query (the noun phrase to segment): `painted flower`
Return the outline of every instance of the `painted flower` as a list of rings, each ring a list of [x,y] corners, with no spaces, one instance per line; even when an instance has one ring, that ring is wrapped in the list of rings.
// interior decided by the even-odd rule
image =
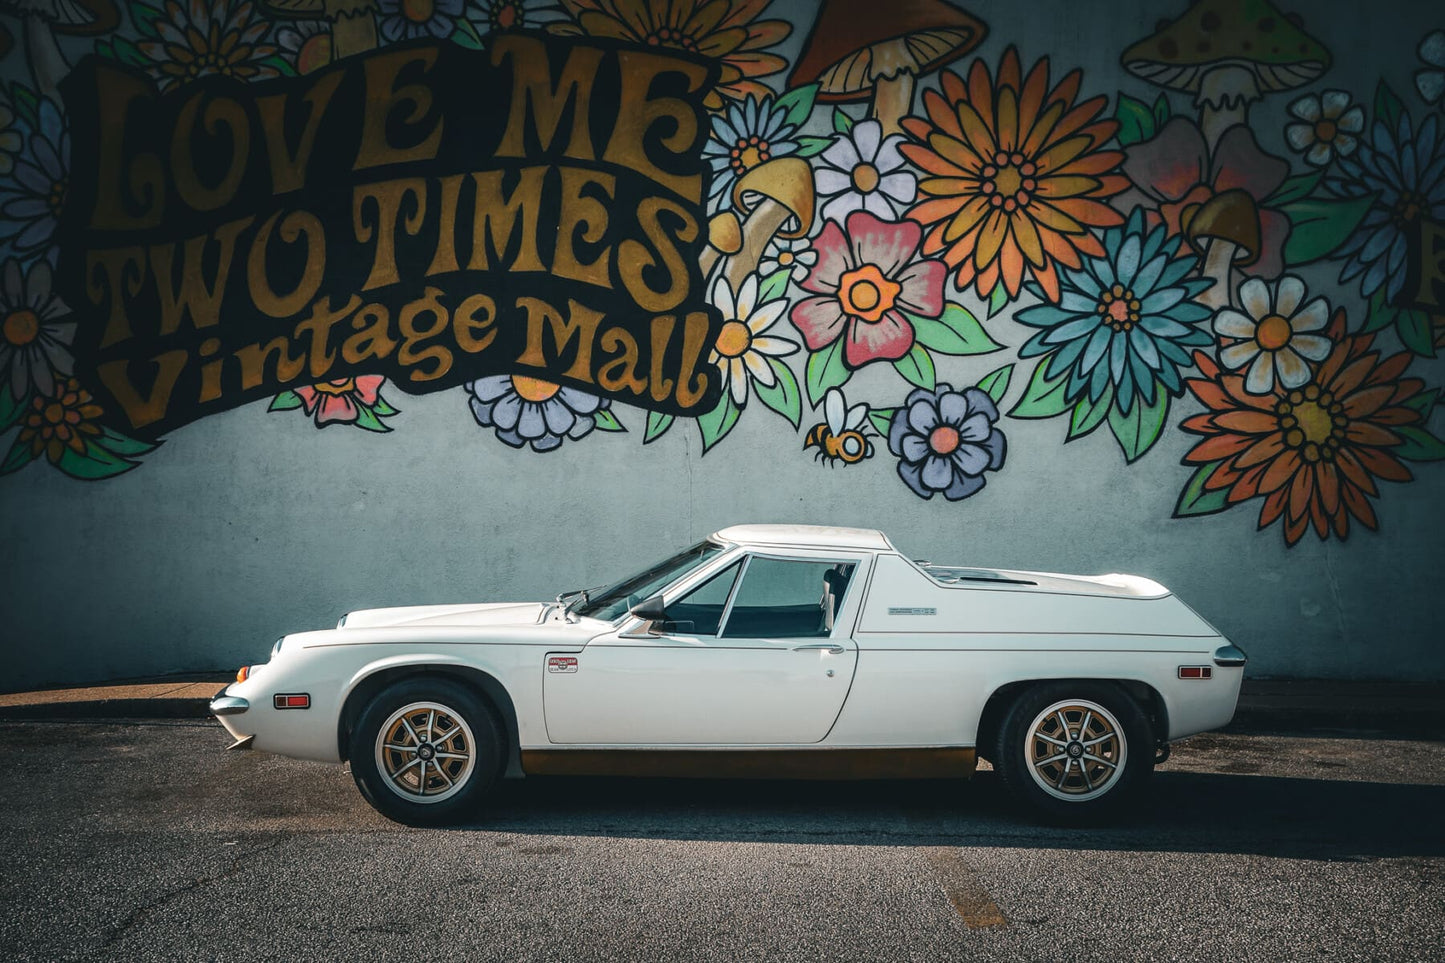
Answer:
[[[610,407],[610,401],[574,388],[536,378],[518,375],[500,375],[481,378],[465,385],[473,415],[480,426],[493,428],[497,438],[515,449],[529,444],[534,451],[543,452],[559,448],[565,439],[580,439],[595,429],[597,412]]]
[[[1273,279],[1284,270],[1283,248],[1292,227],[1287,215],[1260,206],[1289,176],[1289,163],[1262,150],[1247,126],[1232,126],[1221,136],[1212,155],[1198,126],[1186,117],[1174,117],[1152,139],[1128,146],[1123,169],[1135,188],[1114,199],[1117,207],[1125,212],[1140,204],[1145,207],[1149,224],[1165,223],[1170,235],[1183,234],[1202,255],[1214,244],[1230,244],[1239,249],[1227,262],[1247,274]]]
[[[775,235],[768,243],[760,260],[759,274],[765,278],[785,268],[791,272],[790,277],[795,282],[801,282],[813,266],[817,264],[818,256],[811,239],[805,238],[787,239]]]
[[[82,455],[86,452],[86,436],[101,436],[101,429],[96,422],[103,412],[74,378],[54,383],[54,391],[36,395],[21,422],[21,428],[17,441],[19,445],[29,445],[33,456],[37,457],[43,452],[51,463],[59,463],[67,449]]]
[[[19,255],[46,254],[51,246],[68,190],[69,136],[59,108],[50,99],[42,98],[38,103],[36,129],[28,131],[28,155],[17,160],[9,176],[0,179],[0,241],[4,241]]]
[[[38,260],[25,272],[17,260],[8,259],[0,270],[0,380],[8,380],[12,398],[20,401],[33,389],[46,396],[55,394],[55,375],[71,375],[72,359],[68,346],[74,337],[75,323],[69,320],[68,309],[52,290],[52,273],[48,261]]]
[[[711,302],[722,314],[724,322],[708,361],[720,367],[722,387],[730,391],[733,401],[740,407],[746,404],[750,379],[769,387],[773,386],[777,379],[768,359],[790,355],[798,351],[798,345],[786,339],[761,335],[781,317],[789,303],[782,298],[758,304],[759,287],[757,274],[747,276],[735,298],[726,278],[720,276],[713,287]]]
[[[801,300],[791,311],[790,319],[803,335],[810,351],[817,351],[845,337],[844,362],[855,369],[875,360],[897,360],[907,354],[914,344],[914,329],[904,312],[935,319],[944,309],[943,289],[948,270],[942,261],[916,257],[923,230],[914,221],[886,222],[863,210],[847,216],[846,231],[830,220],[813,244],[819,260],[800,285],[815,296]]]
[[[899,458],[898,473],[907,486],[925,500],[940,492],[950,502],[966,498],[985,487],[984,471],[998,471],[1004,464],[1007,439],[995,425],[1000,414],[988,394],[973,386],[956,392],[949,384],[939,384],[934,390],[916,389],[909,394],[904,405],[896,410],[890,422],[888,442],[890,451]]]
[[[1290,104],[1288,110],[1299,122],[1288,123],[1285,128],[1286,139],[1292,149],[1305,155],[1305,162],[1318,167],[1326,166],[1337,156],[1343,157],[1351,155],[1358,147],[1358,135],[1364,130],[1365,118],[1363,107],[1352,104],[1350,95],[1344,91],[1328,90],[1319,95],[1309,94],[1300,97]]]
[[[0,102],[0,178],[8,175],[13,171],[19,154],[23,147],[23,137],[18,127],[13,110],[7,103]]]
[[[816,191],[820,198],[825,198],[820,211],[821,218],[840,221],[854,210],[865,210],[881,218],[893,220],[917,196],[917,179],[904,167],[905,162],[899,148],[904,139],[901,133],[882,138],[880,121],[870,119],[856,123],[848,133],[838,135],[819,156],[820,165],[815,171]]]
[[[1060,296],[1057,304],[1046,303],[1018,311],[1015,320],[1040,330],[1020,350],[1021,358],[1050,354],[1045,376],[1052,379],[1069,372],[1064,396],[1072,403],[1085,396],[1097,403],[1112,384],[1119,410],[1129,412],[1136,395],[1154,405],[1156,382],[1175,395],[1183,392],[1180,370],[1191,366],[1187,347],[1211,344],[1210,334],[1194,325],[1208,318],[1209,310],[1192,299],[1211,284],[1206,280],[1185,280],[1198,261],[1192,256],[1179,256],[1180,239],[1167,237],[1163,225],[1146,230],[1143,212],[1136,208],[1125,227],[1104,231],[1101,255],[1085,257],[1079,268],[1060,271]],[[1030,293],[1040,298],[1044,291],[1030,283]]]
[[[309,74],[329,64],[334,58],[332,36],[330,26],[326,21],[297,21],[281,26],[276,30],[275,39],[283,57],[291,63],[299,74]]]
[[[1225,491],[1230,504],[1261,495],[1264,499],[1258,524],[1261,529],[1283,518],[1285,542],[1294,545],[1312,524],[1322,541],[1332,530],[1340,540],[1348,536],[1350,515],[1372,530],[1378,526],[1369,498],[1379,496],[1374,478],[1409,482],[1412,473],[1390,450],[1403,440],[1393,429],[1420,421],[1420,413],[1405,404],[1424,388],[1421,380],[1402,377],[1413,358],[1407,351],[1383,359],[1372,349],[1373,335],[1346,336],[1344,312],[1337,312],[1326,333],[1335,345],[1305,386],[1261,396],[1248,392],[1241,376],[1221,368],[1204,352],[1194,353],[1202,378],[1189,380],[1188,387],[1210,411],[1184,420],[1182,429],[1205,437],[1184,456],[1185,464],[1219,464],[1204,481],[1205,491]]]
[[[173,85],[188,83],[204,76],[220,75],[250,81],[278,76],[278,71],[266,60],[277,53],[275,46],[262,42],[270,28],[268,21],[258,16],[253,3],[247,0],[166,0],[163,10],[151,23],[149,39],[142,39],[136,46],[151,63],[149,69],[163,90]]]
[[[723,106],[724,98],[739,100],[749,96],[761,99],[773,92],[758,79],[779,72],[787,65],[783,58],[764,50],[785,40],[792,29],[788,22],[780,20],[757,20],[770,0],[674,0],[664,3],[653,0],[561,0],[574,22],[550,27],[554,33],[611,38],[656,47],[679,49],[717,61],[722,75],[704,100],[707,108],[715,111]]]
[[[1408,239],[1421,219],[1445,220],[1445,137],[1441,136],[1438,114],[1432,113],[1416,127],[1403,109],[1394,125],[1378,117],[1371,126],[1370,135],[1353,157],[1341,159],[1325,186],[1340,197],[1375,197],[1375,202],[1350,237],[1332,256],[1346,259],[1340,275],[1341,283],[1361,276],[1361,291],[1366,298],[1383,289],[1385,301],[1395,302],[1406,280]]]
[[[901,122],[914,141],[900,148],[907,158],[928,174],[918,185],[925,198],[907,214],[929,229],[922,248],[925,254],[942,253],[960,288],[972,285],[985,300],[1001,280],[1011,298],[1017,295],[1027,272],[1036,279],[1051,301],[1060,297],[1057,267],[1079,268],[1082,256],[1100,256],[1103,251],[1090,229],[1119,225],[1124,218],[1105,202],[1128,187],[1128,182],[1115,172],[1124,154],[1099,148],[1117,133],[1118,123],[1100,116],[1108,101],[1101,96],[1075,105],[1082,74],[1075,69],[1050,90],[1046,57],[1023,78],[1016,48],[1009,47],[993,78],[981,59],[974,62],[966,82],[951,71],[941,72],[942,94],[927,90],[922,97],[929,119],[910,117]]]
[[[292,389],[299,398],[306,413],[313,416],[317,427],[324,427],[330,423],[350,424],[358,422],[361,417],[362,408],[374,408],[380,400],[380,389],[386,379],[382,375],[363,375],[338,379]]]
[[[711,134],[703,149],[703,154],[714,172],[709,197],[715,197],[731,187],[735,180],[750,170],[774,158],[796,153],[799,146],[795,138],[797,126],[787,122],[787,111],[776,107],[773,98],[758,99],[750,97],[712,115]]]
[[[465,7],[465,0],[378,0],[379,30],[382,37],[389,42],[428,38],[443,39],[451,35]]]
[[[480,17],[477,21],[479,33],[484,35],[496,32],[533,27],[560,19],[563,14],[559,4],[550,0],[473,0],[473,6],[479,9]]]
[[[1285,389],[1302,387],[1310,380],[1311,372],[1307,361],[1322,362],[1329,353],[1333,343],[1320,333],[1329,322],[1329,306],[1322,296],[1305,303],[1305,286],[1299,278],[1286,274],[1272,289],[1261,279],[1249,279],[1240,288],[1239,295],[1244,311],[1226,308],[1214,315],[1214,331],[1226,339],[1240,339],[1220,349],[1219,358],[1225,367],[1233,371],[1249,366],[1244,388],[1252,394],[1267,394],[1275,389],[1276,382]]]
[[[1420,60],[1426,64],[1426,68],[1416,72],[1415,81],[1417,89],[1424,100],[1432,105],[1440,101],[1445,92],[1445,30],[1434,30],[1422,39],[1417,52]]]

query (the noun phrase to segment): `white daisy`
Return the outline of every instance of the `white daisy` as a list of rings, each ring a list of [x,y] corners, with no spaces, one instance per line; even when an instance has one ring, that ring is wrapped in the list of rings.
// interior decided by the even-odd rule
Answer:
[[[1298,277],[1287,275],[1281,278],[1273,290],[1261,279],[1253,278],[1245,282],[1238,292],[1246,314],[1228,307],[1215,314],[1213,324],[1216,334],[1239,340],[1220,351],[1220,362],[1232,370],[1249,365],[1244,387],[1252,394],[1264,395],[1274,390],[1276,381],[1284,388],[1296,388],[1306,384],[1313,374],[1306,360],[1320,362],[1328,356],[1333,344],[1328,337],[1311,333],[1324,329],[1329,319],[1329,305],[1322,296],[1304,304],[1305,286]]]
[[[1358,135],[1364,130],[1365,119],[1363,107],[1351,104],[1351,96],[1344,91],[1328,90],[1321,95],[1305,95],[1292,102],[1288,107],[1289,113],[1303,123],[1288,123],[1285,128],[1286,139],[1294,150],[1304,153],[1306,162],[1317,167],[1327,166],[1335,156],[1350,156],[1358,146]]]
[[[747,401],[749,381],[753,379],[770,388],[776,383],[776,376],[768,359],[792,354],[798,350],[798,344],[785,339],[760,335],[780,318],[788,306],[788,301],[780,298],[758,305],[758,278],[750,273],[735,296],[725,277],[719,277],[712,290],[712,303],[722,314],[725,321],[708,360],[720,369],[723,387],[730,390],[733,401],[741,408]]]
[[[821,207],[821,219],[842,222],[850,212],[865,210],[884,220],[893,220],[902,208],[915,200],[917,189],[916,176],[903,168],[905,162],[898,148],[904,139],[901,133],[882,138],[879,120],[865,120],[857,123],[848,134],[839,135],[819,156],[821,166],[814,172],[817,196],[830,198]]]
[[[1416,86],[1422,98],[1429,104],[1434,104],[1440,101],[1445,93],[1445,30],[1435,30],[1425,36],[1419,45],[1417,52],[1420,59],[1428,68],[1417,71],[1415,77]]]
[[[784,268],[790,269],[793,282],[801,282],[818,259],[817,251],[813,249],[811,240],[807,238],[787,239],[775,235],[769,242],[760,260],[759,275],[767,277]]]

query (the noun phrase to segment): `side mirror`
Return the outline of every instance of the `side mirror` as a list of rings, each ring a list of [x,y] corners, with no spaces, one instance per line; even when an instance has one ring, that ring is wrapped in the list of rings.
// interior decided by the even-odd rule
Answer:
[[[663,620],[666,616],[664,602],[662,596],[653,596],[630,607],[629,612],[634,616],[651,622]]]

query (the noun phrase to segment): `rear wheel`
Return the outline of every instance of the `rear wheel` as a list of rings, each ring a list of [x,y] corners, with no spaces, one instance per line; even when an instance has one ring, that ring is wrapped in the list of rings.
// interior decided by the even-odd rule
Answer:
[[[474,809],[499,778],[502,756],[499,729],[490,710],[473,691],[449,679],[421,678],[402,681],[380,692],[363,711],[352,733],[349,754],[354,778],[364,797],[380,812],[397,821],[414,825],[434,825],[458,821]]]
[[[1019,696],[1007,713],[1001,726],[996,764],[1003,782],[1013,795],[1035,813],[1055,821],[1086,821],[1114,815],[1134,798],[1153,768],[1153,746],[1148,719],[1134,700],[1113,684],[1094,682],[1058,682],[1034,686]]]

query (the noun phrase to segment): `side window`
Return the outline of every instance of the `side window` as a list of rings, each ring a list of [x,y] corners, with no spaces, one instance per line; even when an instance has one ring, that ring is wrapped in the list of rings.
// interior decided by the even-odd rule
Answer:
[[[855,567],[852,563],[778,559],[754,556],[750,560],[741,584],[737,591],[722,637],[791,638],[815,638],[829,636],[835,616]]]
[[[713,636],[717,634],[726,603],[742,564],[740,560],[711,578],[684,597],[668,605],[666,622],[662,627],[664,631],[688,635]]]

